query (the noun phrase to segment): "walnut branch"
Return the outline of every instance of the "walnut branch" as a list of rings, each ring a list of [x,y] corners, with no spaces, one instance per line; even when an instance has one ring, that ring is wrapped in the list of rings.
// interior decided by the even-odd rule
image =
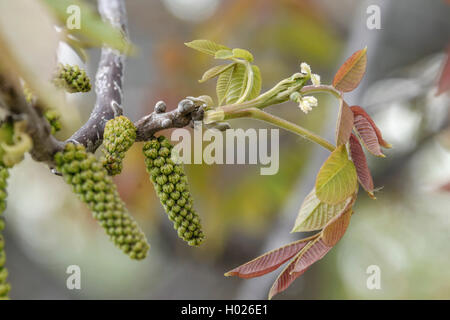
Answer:
[[[97,99],[93,110],[87,122],[76,132],[72,136],[69,140],[85,145],[87,150],[93,152],[101,145],[103,138],[103,133],[106,122],[111,119],[123,113],[122,105],[123,93],[123,74],[125,55],[104,45],[101,51],[101,57],[95,81],[95,88]],[[122,0],[99,0],[98,5],[99,11],[103,19],[122,31],[125,36],[127,35],[127,22],[125,5]]]
[[[41,110],[26,101],[23,95],[21,86],[18,79],[12,79],[12,86],[8,86],[0,80],[0,92],[7,93],[11,101],[0,103],[0,107],[9,109],[12,115],[21,119],[27,120],[27,132],[33,140],[33,148],[30,152],[34,160],[47,163],[51,168],[55,166],[53,159],[55,153],[62,150],[66,143],[73,142],[84,145],[88,151],[93,152],[102,144],[104,128],[107,121],[122,114],[123,110],[121,106],[123,95],[122,90],[124,61],[126,57],[119,52],[104,46],[101,53],[101,58],[96,76],[95,87],[97,98],[94,108],[87,122],[66,141],[60,141],[51,135],[51,127],[43,116]],[[166,104],[161,101],[157,103],[153,112],[139,120],[135,124],[137,131],[137,141],[147,141],[158,131],[170,128],[179,128],[187,126],[196,120],[201,120],[203,116],[203,105],[189,99],[183,99],[176,109],[166,112]],[[127,34],[126,12],[123,0],[99,0],[98,5],[100,13],[104,19]]]
[[[134,123],[137,129],[137,134],[136,141],[147,141],[157,132],[169,128],[179,128],[187,126],[193,121],[203,119],[203,107],[196,104],[191,100],[185,99],[180,101],[177,108],[171,111],[165,113],[166,107],[164,101],[159,101],[155,106],[155,111]]]

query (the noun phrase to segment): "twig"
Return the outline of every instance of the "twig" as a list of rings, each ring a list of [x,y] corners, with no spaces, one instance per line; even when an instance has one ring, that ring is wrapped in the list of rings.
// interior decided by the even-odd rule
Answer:
[[[89,152],[93,152],[102,144],[104,127],[107,121],[123,113],[122,105],[123,93],[123,74],[125,55],[104,45],[101,52],[101,56],[95,82],[95,89],[97,97],[96,103],[88,121],[76,132],[72,136],[69,140],[74,142],[83,144]],[[98,9],[103,19],[122,31],[125,36],[127,35],[127,22],[125,6],[123,0],[98,0]]]

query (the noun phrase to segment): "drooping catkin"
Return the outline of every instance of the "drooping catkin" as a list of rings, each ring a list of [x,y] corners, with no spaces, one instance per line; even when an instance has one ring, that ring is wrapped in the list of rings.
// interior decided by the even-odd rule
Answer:
[[[188,189],[188,182],[182,165],[174,163],[171,158],[172,149],[173,147],[168,139],[163,136],[153,138],[144,144],[143,151],[145,158],[146,168],[158,196],[169,218],[173,223],[174,229],[177,230],[178,236],[187,242],[190,246],[198,246],[204,239],[204,235],[201,229],[200,219],[193,207],[193,202],[192,197]]]
[[[85,71],[86,70],[81,69],[76,65],[73,66],[66,64],[67,65],[59,64],[55,73],[53,80],[54,85],[59,88],[64,88],[67,92],[71,93],[88,92],[91,90],[91,85],[90,80]]]
[[[2,235],[5,225],[4,217],[1,216],[6,207],[6,201],[7,193],[6,189],[7,185],[7,178],[9,177],[9,173],[7,168],[0,163],[0,300],[9,299],[8,294],[10,290],[10,285],[7,281],[8,272],[5,266],[6,261],[6,257],[4,249],[4,239]]]
[[[122,170],[122,161],[126,153],[133,144],[136,138],[136,129],[132,121],[130,121],[126,116],[120,116],[108,121],[105,126],[103,140],[104,147],[102,150],[105,157],[103,164],[109,175],[114,175],[119,174]]]
[[[62,173],[64,180],[70,185],[81,201],[85,202],[93,213],[93,217],[99,222],[116,246],[133,259],[141,260],[145,258],[149,247],[145,235],[139,228],[136,222],[128,212],[118,193],[116,186],[108,175],[106,170],[98,159],[93,154],[86,151],[84,146],[68,143],[63,151],[56,153],[54,160],[57,166],[57,170]]]

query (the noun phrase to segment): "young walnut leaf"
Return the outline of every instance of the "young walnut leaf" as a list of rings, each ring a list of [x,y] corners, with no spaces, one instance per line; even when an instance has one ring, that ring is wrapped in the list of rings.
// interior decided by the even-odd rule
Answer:
[[[241,64],[237,64],[233,70],[233,74],[232,72],[231,79],[229,89],[226,95],[226,99],[225,100],[227,104],[231,104],[237,101],[242,96],[245,91],[247,83],[247,77],[248,73],[245,65]]]
[[[306,197],[301,207],[293,228],[291,232],[301,232],[312,231],[321,229],[332,219],[348,208],[352,201],[353,195],[342,202],[335,205],[331,205],[320,201],[317,197],[314,188]]]
[[[322,231],[319,237],[311,241],[303,248],[291,273],[302,273],[313,264],[324,257],[337,243],[343,236],[349,224],[352,212],[351,207],[337,216],[329,222],[327,224]]]
[[[354,118],[353,113],[345,101],[342,99],[340,103],[340,106],[338,118],[338,122],[336,136],[336,142],[338,146],[347,143],[350,137],[353,128]]]
[[[350,207],[349,209],[333,219],[333,220],[329,222],[322,232],[321,239],[326,246],[331,247],[335,246],[345,233],[349,225],[352,213],[352,209]]]
[[[351,109],[353,113],[355,118],[359,115],[360,116],[364,117],[369,123],[375,132],[378,142],[382,147],[387,148],[387,149],[392,148],[392,145],[385,141],[382,137],[381,131],[379,129],[376,125],[372,118],[366,113],[364,109],[359,106],[353,106],[349,108]]]
[[[215,59],[230,59],[234,57],[233,52],[231,50],[227,49],[222,49],[224,50],[220,50],[215,53]]]
[[[301,254],[301,253],[302,252],[298,253],[279,275],[273,284],[269,292],[268,299],[272,299],[275,295],[283,291],[289,287],[293,282],[294,280],[303,274],[306,270],[306,269],[299,273],[291,273],[294,268],[298,258]]]
[[[249,278],[258,277],[273,271],[279,267],[284,263],[290,259],[300,251],[300,250],[315,236],[299,240],[279,248],[266,253],[258,257],[253,260],[242,265],[226,273],[225,272],[225,276],[237,276],[243,278]]]
[[[381,147],[378,140],[376,133],[374,129],[368,120],[364,117],[360,115],[355,115],[354,121],[354,125],[355,129],[364,145],[369,152],[374,155],[381,157],[385,157],[381,150]]]
[[[363,188],[367,191],[370,197],[375,198],[373,194],[374,186],[372,177],[370,171],[368,167],[366,158],[361,145],[357,138],[353,133],[351,136],[349,142],[350,153],[352,160],[355,165],[358,179]]]
[[[310,266],[316,262],[324,257],[329,251],[332,247],[326,245],[322,239],[318,237],[303,248],[296,262],[294,267],[291,272],[292,274],[296,274],[300,273],[301,274]]]
[[[232,51],[234,58],[240,58],[245,60],[249,62],[253,62],[254,59],[252,54],[247,50],[238,48],[236,48],[232,50]]]
[[[230,89],[233,74],[235,69],[237,65],[234,65],[228,69],[220,74],[218,78],[216,86],[216,90],[218,101],[218,105],[222,105],[226,98]]]
[[[226,71],[230,68],[234,66],[237,63],[233,63],[225,65],[220,65],[213,67],[205,72],[199,82],[202,83],[217,76]]]
[[[252,89],[248,98],[248,100],[251,100],[259,96],[261,90],[262,80],[260,70],[256,65],[254,65],[252,66],[253,74],[253,85]]]
[[[358,86],[364,75],[366,69],[367,59],[367,53],[366,55],[367,48],[365,48],[356,52],[349,58],[345,61],[336,74],[333,81],[333,86],[338,90],[344,92],[348,92],[354,90]]]
[[[188,47],[209,55],[215,56],[216,52],[220,50],[231,50],[231,49],[223,45],[221,45],[209,40],[196,40],[189,42],[188,42],[184,44]]]
[[[348,155],[344,144],[334,150],[322,166],[317,176],[315,187],[317,197],[322,201],[328,204],[337,204],[343,201],[349,197],[354,193],[357,186],[357,178],[355,166],[352,161],[348,159]]]

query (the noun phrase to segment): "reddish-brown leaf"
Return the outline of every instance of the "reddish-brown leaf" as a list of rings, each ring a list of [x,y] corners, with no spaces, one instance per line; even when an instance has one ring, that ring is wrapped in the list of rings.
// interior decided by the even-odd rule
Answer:
[[[310,266],[316,262],[324,257],[332,247],[325,244],[321,238],[316,238],[318,239],[313,240],[304,248],[300,254],[294,267],[291,273],[302,273]]]
[[[375,131],[368,120],[364,117],[360,115],[356,115],[354,119],[354,126],[356,131],[361,139],[362,142],[369,152],[376,156],[384,157],[384,155],[381,151],[381,147],[378,141],[377,136]]]
[[[293,275],[292,271],[296,263],[297,259],[300,254],[301,253],[298,253],[280,274],[275,281],[272,286],[269,292],[268,298],[271,299],[277,294],[283,291],[289,287],[293,282],[294,280],[303,274],[306,270],[306,269],[299,273],[294,273]]]
[[[450,44],[447,48],[447,54],[446,61],[438,82],[438,90],[436,94],[437,95],[439,95],[445,92],[450,90]]]
[[[376,134],[378,141],[378,143],[383,147],[388,149],[393,147],[392,146],[392,145],[385,141],[382,136],[381,132],[371,117],[367,114],[365,110],[359,106],[352,106],[351,108],[350,106],[355,118],[358,114],[359,115],[365,118],[370,124],[374,130]]]
[[[372,198],[375,198],[373,194],[374,186],[372,177],[370,171],[368,167],[366,158],[361,145],[359,141],[355,135],[351,134],[349,141],[350,153],[352,160],[355,165],[359,182]]]
[[[279,267],[284,263],[290,259],[300,251],[309,241],[318,235],[299,240],[279,248],[266,253],[258,257],[253,260],[242,265],[226,273],[225,272],[225,276],[238,276],[242,278],[251,278],[261,276],[268,273],[273,271]]]
[[[342,238],[346,231],[350,221],[352,213],[352,208],[348,208],[350,209],[335,218],[328,223],[322,231],[321,240],[325,246],[332,247],[336,245],[338,241]]]
[[[345,61],[336,74],[333,81],[333,86],[338,90],[344,92],[348,92],[354,90],[358,86],[364,75],[366,69],[367,59],[367,53],[366,55],[367,48],[356,51],[352,56]]]
[[[339,111],[337,128],[336,135],[336,140],[337,146],[347,143],[350,137],[353,127],[354,118],[353,113],[345,101],[341,100],[340,108]]]

